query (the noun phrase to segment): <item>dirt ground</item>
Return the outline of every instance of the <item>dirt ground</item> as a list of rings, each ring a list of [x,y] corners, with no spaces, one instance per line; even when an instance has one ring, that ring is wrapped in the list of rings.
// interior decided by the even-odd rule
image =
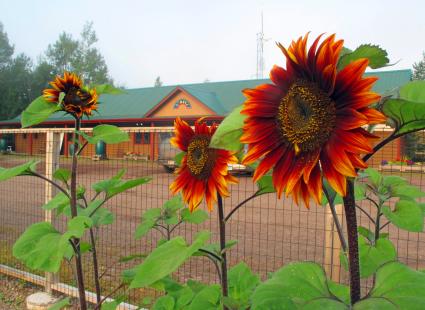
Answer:
[[[42,288],[36,286],[28,283],[24,281],[14,279],[0,274],[0,310],[11,310],[26,309],[25,304],[26,297],[36,292],[41,290]]]
[[[253,270],[265,278],[268,272],[274,271],[284,264],[295,260],[309,260],[318,262],[324,265],[331,263],[339,265],[338,261],[325,261],[326,248],[333,245],[325,243],[326,229],[326,211],[323,207],[313,205],[308,209],[294,205],[291,199],[277,199],[275,193],[253,199],[236,213],[227,228],[228,238],[239,240],[238,244],[230,251],[230,265],[242,260],[250,265]],[[108,292],[117,281],[122,270],[131,267],[131,263],[123,264],[117,263],[119,257],[137,253],[148,253],[161,236],[155,232],[140,240],[135,240],[133,236],[141,215],[147,208],[160,207],[170,196],[168,188],[175,176],[165,172],[162,166],[152,162],[127,161],[121,160],[92,161],[88,159],[82,159],[79,166],[79,183],[87,188],[88,198],[93,194],[90,184],[114,175],[123,167],[127,170],[126,178],[149,176],[153,178],[152,182],[129,191],[110,200],[106,206],[117,216],[115,223],[98,231],[98,242],[101,270],[105,275],[102,280]],[[31,177],[19,177],[0,184],[0,263],[20,267],[10,254],[12,244],[27,225],[44,219],[43,209],[44,185],[42,181]],[[415,268],[425,268],[425,234],[403,232],[391,227],[390,235],[395,243],[400,259],[408,263]],[[214,267],[204,258],[194,258],[177,273],[182,280],[190,278],[210,282],[217,280]],[[224,200],[226,213],[234,206],[254,193],[256,187],[250,177],[240,176],[238,185],[232,186],[232,196]],[[217,241],[216,212],[210,213],[210,220],[201,225],[190,225],[182,226],[175,231],[175,235],[182,235],[190,241],[195,232],[206,228],[214,232],[214,241]],[[7,167],[17,165],[28,160],[28,156],[0,156],[0,166]],[[422,174],[408,174],[403,175],[412,182],[425,188]],[[61,273],[62,281],[73,282],[69,270]],[[65,223],[61,217],[53,221],[58,228],[63,228]],[[61,167],[69,167],[70,163],[68,159],[61,159]],[[360,216],[360,224],[367,226],[367,218]],[[37,171],[44,172],[44,165],[40,164]]]

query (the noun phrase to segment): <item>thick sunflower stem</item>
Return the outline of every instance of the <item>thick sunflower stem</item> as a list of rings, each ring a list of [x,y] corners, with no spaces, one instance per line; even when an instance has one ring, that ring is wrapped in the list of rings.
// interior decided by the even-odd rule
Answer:
[[[222,258],[221,263],[221,277],[222,293],[224,297],[228,296],[228,288],[227,265],[227,255],[225,250],[226,240],[226,221],[224,216],[224,212],[222,198],[218,193],[218,213],[219,221],[220,243],[220,249]],[[223,309],[227,309],[226,307]]]
[[[78,216],[77,207],[77,166],[78,162],[77,158],[78,154],[78,147],[77,134],[76,132],[80,130],[81,124],[81,118],[76,118],[75,125],[75,130],[73,135],[74,143],[74,150],[72,158],[71,175],[71,182],[70,187],[71,201],[70,205],[71,213],[71,218]],[[87,304],[85,294],[85,290],[83,274],[82,261],[80,247],[80,239],[74,237],[72,241],[74,245],[75,255],[76,268],[79,296],[79,301],[81,310],[87,310]]]
[[[346,219],[347,225],[348,245],[349,251],[349,262],[350,284],[350,288],[351,304],[353,305],[360,300],[361,289],[360,284],[360,279],[359,256],[358,246],[357,223],[355,202],[354,189],[354,184],[353,180],[347,180],[347,195],[343,199]]]

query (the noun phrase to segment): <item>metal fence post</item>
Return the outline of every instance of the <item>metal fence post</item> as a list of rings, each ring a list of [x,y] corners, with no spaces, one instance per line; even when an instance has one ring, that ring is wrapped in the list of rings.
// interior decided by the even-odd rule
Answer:
[[[325,249],[324,265],[327,276],[334,281],[339,282],[340,280],[340,272],[341,266],[339,258],[340,253],[341,249],[341,245],[338,234],[330,208],[327,205],[326,209],[325,220]],[[342,204],[335,205],[335,210],[340,222],[342,223],[342,218],[343,212],[342,212]]]
[[[52,178],[54,172],[58,169],[59,165],[59,157],[61,146],[61,142],[63,139],[63,133],[61,134],[51,131],[46,131],[46,148],[45,171],[45,176],[50,179]],[[48,293],[52,293],[52,285],[58,282],[58,278],[57,274],[46,272],[46,278],[45,291]],[[52,183],[45,182],[45,203],[49,202],[56,194],[56,189],[50,184]],[[53,210],[45,210],[44,216],[46,222],[52,223],[53,217]]]

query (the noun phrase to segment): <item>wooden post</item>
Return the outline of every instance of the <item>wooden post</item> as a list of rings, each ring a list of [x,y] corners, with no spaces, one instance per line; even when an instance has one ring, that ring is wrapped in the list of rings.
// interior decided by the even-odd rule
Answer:
[[[59,157],[61,146],[61,138],[63,138],[63,134],[56,133],[49,131],[51,132],[46,132],[46,149],[45,172],[45,176],[50,179],[52,179],[54,171],[58,169],[59,165]],[[46,271],[46,278],[45,291],[50,294],[52,293],[52,286],[59,281],[57,275]],[[52,183],[45,182],[45,203],[49,202],[56,194],[56,189],[50,184]],[[51,223],[53,219],[53,214],[52,210],[45,210],[45,221]]]
[[[339,257],[341,249],[341,245],[332,214],[329,206],[327,206],[325,216],[325,249],[324,266],[327,276],[336,282],[340,282],[340,272],[341,266]],[[335,206],[335,210],[339,220],[342,224],[343,216],[343,205],[339,204]]]

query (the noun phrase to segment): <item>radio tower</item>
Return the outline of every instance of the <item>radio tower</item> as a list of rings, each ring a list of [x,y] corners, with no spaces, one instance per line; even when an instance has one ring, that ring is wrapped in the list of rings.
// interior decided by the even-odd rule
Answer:
[[[257,63],[256,78],[258,79],[262,79],[264,78],[263,73],[264,75],[264,59],[263,52],[264,42],[268,41],[266,40],[264,36],[263,27],[263,12],[261,12],[261,32],[257,33]]]

